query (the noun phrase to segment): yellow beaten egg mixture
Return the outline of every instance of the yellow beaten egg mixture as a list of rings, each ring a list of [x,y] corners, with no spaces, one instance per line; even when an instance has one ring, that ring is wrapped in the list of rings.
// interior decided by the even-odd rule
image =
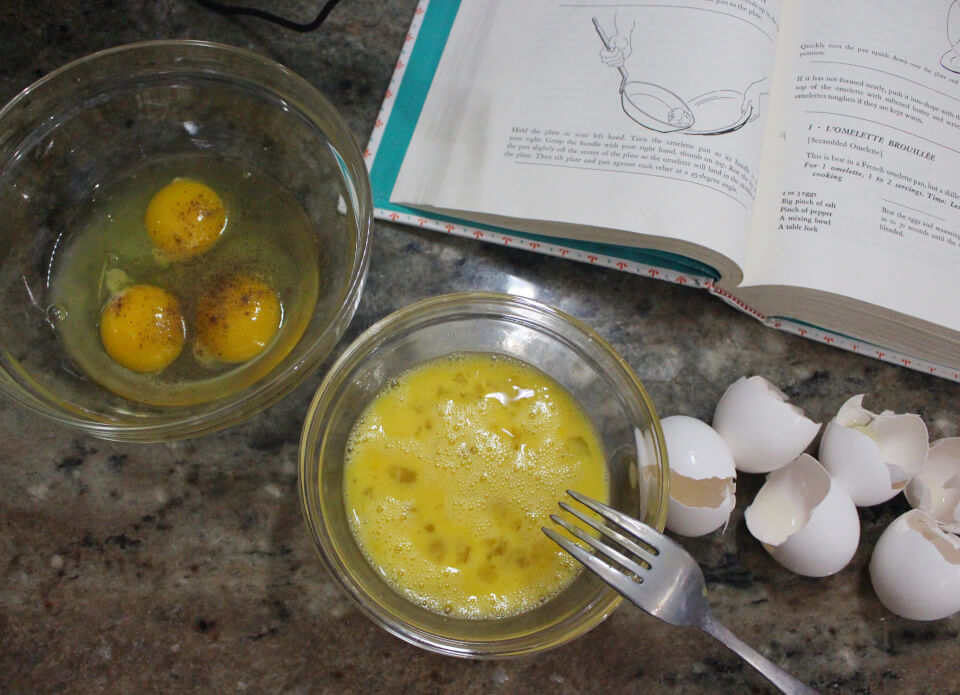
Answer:
[[[459,618],[484,619],[510,617],[538,606],[568,586],[579,573],[579,565],[541,532],[569,488],[606,502],[609,496],[605,456],[592,423],[565,389],[545,374],[519,361],[487,354],[461,354],[433,360],[404,374],[374,399],[355,425],[350,438],[345,469],[344,495],[353,534],[368,560],[402,596],[434,612]]]

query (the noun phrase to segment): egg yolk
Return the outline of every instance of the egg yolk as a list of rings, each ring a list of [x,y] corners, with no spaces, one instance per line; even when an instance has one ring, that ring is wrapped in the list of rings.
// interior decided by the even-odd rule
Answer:
[[[240,274],[227,277],[199,301],[196,318],[196,329],[199,352],[202,356],[211,357],[224,362],[242,362],[250,359],[261,353],[278,331],[282,315],[281,304],[277,295],[269,286],[256,276]]]
[[[100,333],[103,346],[110,357],[125,368],[138,372],[154,372],[162,370],[177,358],[181,351],[185,340],[185,324],[179,303],[175,296],[163,289],[152,285],[133,285],[113,295],[103,309],[100,319]]]
[[[215,191],[203,183],[189,179],[175,179],[155,193],[148,204],[144,220],[149,237],[156,248],[169,260],[182,260],[207,251],[215,244],[226,226],[226,212],[221,200]]]

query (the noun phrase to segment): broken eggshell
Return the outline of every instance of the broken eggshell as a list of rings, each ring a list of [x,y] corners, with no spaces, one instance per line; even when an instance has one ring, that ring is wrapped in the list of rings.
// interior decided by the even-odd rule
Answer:
[[[899,616],[914,620],[935,620],[947,617],[960,611],[960,537],[942,531],[933,517],[921,510],[910,510],[894,520],[881,535],[874,548],[869,567],[870,577],[876,594],[885,607]]]
[[[887,501],[900,492],[911,478],[922,469],[927,456],[928,444],[928,431],[921,417],[911,414],[895,414],[889,411],[877,414],[862,408],[863,394],[851,398],[842,406],[833,420],[827,425],[820,443],[819,460],[835,480],[844,485],[857,506],[871,506]]]
[[[910,480],[904,491],[911,506],[929,513],[944,529],[955,533],[960,531],[960,438],[949,438],[936,441],[930,447],[925,464],[922,470]]]
[[[791,571],[809,577],[821,577],[833,574],[844,568],[852,558],[859,542],[860,526],[856,507],[843,487],[834,483],[825,469],[811,456],[802,454],[789,464],[770,474],[751,505],[745,511],[746,525],[751,534],[760,541],[775,560]]]
[[[749,473],[766,473],[787,465],[803,452],[819,431],[820,425],[807,418],[801,409],[787,402],[787,396],[762,376],[741,377],[727,389],[718,403],[713,417],[713,427],[726,442],[734,458],[737,470]]]
[[[711,532],[725,525],[735,504],[735,482],[736,472],[733,459],[723,439],[706,423],[688,416],[670,416],[660,421],[666,445],[670,471],[670,496],[666,526],[670,531],[685,536],[700,536]]]

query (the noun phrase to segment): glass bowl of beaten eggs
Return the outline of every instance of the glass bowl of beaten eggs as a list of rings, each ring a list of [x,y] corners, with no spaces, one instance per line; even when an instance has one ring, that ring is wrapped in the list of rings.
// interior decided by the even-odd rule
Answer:
[[[461,293],[430,298],[394,313],[368,329],[340,357],[319,388],[306,417],[300,445],[299,479],[302,507],[323,562],[342,588],[375,623],[412,644],[443,654],[471,658],[520,656],[558,646],[596,626],[619,605],[619,595],[586,571],[541,532],[568,488],[578,490],[663,530],[669,494],[667,457],[656,411],[638,378],[607,342],[578,320],[534,300],[492,293]]]
[[[368,265],[372,206],[368,176],[353,135],[333,106],[306,81],[269,59],[241,49],[196,41],[163,41],[127,45],[94,54],[62,67],[23,90],[0,111],[0,206],[4,211],[0,276],[0,390],[15,401],[49,418],[110,440],[160,441],[191,437],[236,424],[280,399],[321,363],[344,332],[357,307]]]

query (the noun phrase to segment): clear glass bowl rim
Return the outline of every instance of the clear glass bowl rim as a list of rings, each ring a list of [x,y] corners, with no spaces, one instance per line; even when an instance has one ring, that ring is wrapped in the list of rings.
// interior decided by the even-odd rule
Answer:
[[[29,391],[0,369],[0,392],[33,412],[104,439],[146,442],[169,441],[207,434],[243,421],[282,399],[318,366],[343,334],[357,308],[369,265],[373,218],[372,191],[362,153],[349,127],[328,99],[305,79],[274,60],[249,50],[216,42],[176,39],[135,42],[103,49],[70,62],[39,78],[10,99],[0,110],[0,133],[4,132],[4,125],[35,93],[71,76],[77,70],[118,55],[147,51],[168,51],[179,59],[168,66],[164,73],[184,72],[190,65],[184,58],[203,60],[206,74],[210,72],[210,60],[220,56],[232,56],[284,79],[288,84],[281,86],[280,80],[270,83],[228,69],[221,73],[279,96],[287,103],[295,106],[300,114],[325,134],[351,172],[363,174],[351,178],[358,206],[355,258],[343,303],[320,334],[299,360],[284,371],[275,370],[242,393],[243,398],[226,400],[215,408],[193,415],[187,413],[185,408],[172,408],[162,415],[139,418],[136,422],[110,418],[57,402],[54,395],[43,389],[46,395],[42,397]]]
[[[375,350],[382,340],[409,326],[417,324],[421,317],[440,311],[451,317],[478,305],[503,307],[503,315],[509,316],[511,307],[517,306],[560,319],[589,339],[596,349],[612,358],[621,376],[643,409],[649,413],[654,447],[661,465],[660,483],[656,508],[651,510],[653,526],[662,531],[665,524],[669,498],[669,469],[665,442],[657,413],[642,383],[629,365],[609,343],[581,321],[547,304],[521,296],[476,291],[446,294],[424,299],[394,312],[372,325],[349,345],[328,372],[311,402],[304,421],[299,450],[298,483],[302,512],[323,564],[342,589],[367,617],[391,634],[419,647],[445,655],[476,659],[513,658],[547,650],[565,644],[600,624],[620,605],[622,598],[615,590],[607,588],[601,599],[592,605],[588,614],[566,632],[550,635],[534,633],[499,641],[473,642],[437,635],[407,624],[378,610],[376,605],[341,569],[342,561],[329,541],[322,510],[313,508],[308,487],[309,467],[318,465],[308,453],[318,454],[328,413],[337,404],[331,399],[338,383]]]

